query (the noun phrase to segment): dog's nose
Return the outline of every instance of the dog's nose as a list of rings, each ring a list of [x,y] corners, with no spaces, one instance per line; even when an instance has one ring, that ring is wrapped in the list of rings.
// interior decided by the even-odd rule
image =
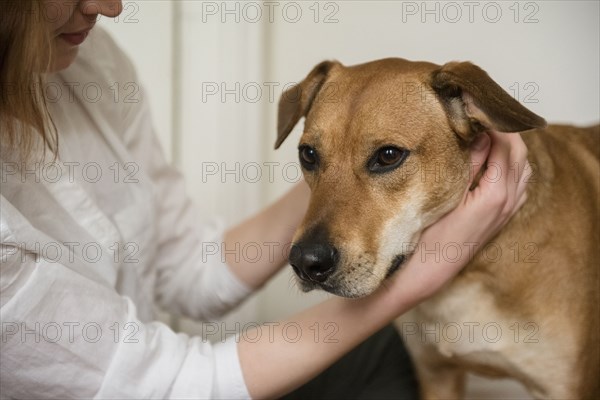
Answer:
[[[289,261],[297,275],[304,279],[322,283],[331,275],[335,268],[338,258],[338,252],[334,247],[327,244],[317,243],[300,243],[292,246],[289,257]]]

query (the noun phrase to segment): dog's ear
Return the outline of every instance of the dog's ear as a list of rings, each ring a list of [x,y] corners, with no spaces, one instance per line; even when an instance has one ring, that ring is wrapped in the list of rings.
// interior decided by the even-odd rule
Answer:
[[[333,61],[324,61],[315,66],[303,81],[287,90],[283,93],[279,101],[278,110],[278,120],[277,127],[278,133],[275,145],[275,149],[279,148],[299,120],[308,113],[316,96],[321,89],[326,79],[329,72],[333,66],[340,63]]]
[[[433,72],[431,78],[431,85],[441,100],[446,110],[450,124],[457,134],[468,142],[472,141],[480,132],[491,129],[502,132],[517,132],[546,126],[546,122],[543,118],[528,110],[501,88],[497,83],[492,80],[486,72],[474,64],[467,62],[449,62]]]

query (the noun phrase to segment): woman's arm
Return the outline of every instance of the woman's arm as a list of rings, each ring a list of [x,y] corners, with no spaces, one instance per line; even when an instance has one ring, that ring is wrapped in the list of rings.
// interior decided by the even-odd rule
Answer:
[[[472,256],[473,251],[466,246],[463,259],[453,263],[442,259],[439,263],[421,261],[421,257],[411,257],[402,270],[390,279],[389,283],[370,296],[358,299],[333,298],[278,324],[272,324],[261,333],[260,337],[249,332],[241,337],[238,348],[243,373],[250,395],[255,398],[267,398],[279,396],[290,391],[308,381],[369,336],[418,303],[433,294],[463,268]],[[485,173],[476,190],[467,192],[458,207],[424,232],[420,244],[445,243],[449,242],[471,244],[475,242],[484,244],[505,224],[525,200],[525,184],[526,148],[519,135],[490,133],[492,144],[488,160],[497,163],[507,172],[498,180],[487,179]],[[490,142],[487,136],[483,135],[472,151],[473,165],[482,165],[488,153]],[[337,331],[329,341],[324,340],[324,330],[317,337],[314,330],[323,330],[326,326]],[[518,165],[518,179],[513,179],[508,175],[509,166]],[[300,336],[289,340],[290,332],[300,332]]]
[[[286,246],[290,244],[293,234],[300,222],[307,208],[310,191],[306,183],[302,181],[284,196],[276,202],[258,214],[243,222],[225,233],[225,249],[235,249],[235,251],[225,253],[225,260],[235,275],[247,285],[254,289],[258,288],[279,270],[286,262]],[[241,249],[250,244],[260,247],[260,258],[245,259]]]

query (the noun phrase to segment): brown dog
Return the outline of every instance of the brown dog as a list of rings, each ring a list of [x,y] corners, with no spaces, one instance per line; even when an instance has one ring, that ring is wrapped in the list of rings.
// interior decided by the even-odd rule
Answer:
[[[503,91],[483,70],[470,63],[449,63],[443,66],[399,59],[387,59],[350,67],[334,62],[322,62],[299,84],[282,95],[279,106],[277,149],[303,115],[306,119],[299,150],[305,178],[313,192],[308,212],[294,239],[290,260],[304,291],[319,288],[344,297],[359,297],[373,292],[399,267],[409,254],[423,251],[414,247],[422,230],[457,205],[469,181],[469,145],[477,135],[488,129],[504,132],[532,131],[522,134],[529,150],[529,161],[535,171],[530,179],[527,202],[497,237],[477,254],[471,263],[444,289],[398,322],[408,344],[420,378],[423,397],[448,399],[462,396],[465,371],[519,379],[535,397],[569,399],[600,398],[598,269],[599,265],[600,134],[598,127],[549,126]],[[456,249],[436,249],[438,256],[454,258]]]

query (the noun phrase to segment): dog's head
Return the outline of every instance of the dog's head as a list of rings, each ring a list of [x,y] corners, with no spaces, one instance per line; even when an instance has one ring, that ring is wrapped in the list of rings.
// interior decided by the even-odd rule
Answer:
[[[294,237],[289,259],[304,291],[319,288],[344,297],[359,297],[371,293],[402,264],[412,250],[422,230],[458,204],[469,180],[469,144],[486,128],[504,132],[514,132],[544,126],[545,121],[519,104],[478,67],[470,63],[449,63],[441,67],[430,63],[389,59],[350,67],[327,61],[316,66],[302,82],[285,92],[279,101],[278,136],[275,147],[279,147],[299,120],[306,117],[304,131],[300,140],[299,157],[305,178],[312,191],[309,209]]]

